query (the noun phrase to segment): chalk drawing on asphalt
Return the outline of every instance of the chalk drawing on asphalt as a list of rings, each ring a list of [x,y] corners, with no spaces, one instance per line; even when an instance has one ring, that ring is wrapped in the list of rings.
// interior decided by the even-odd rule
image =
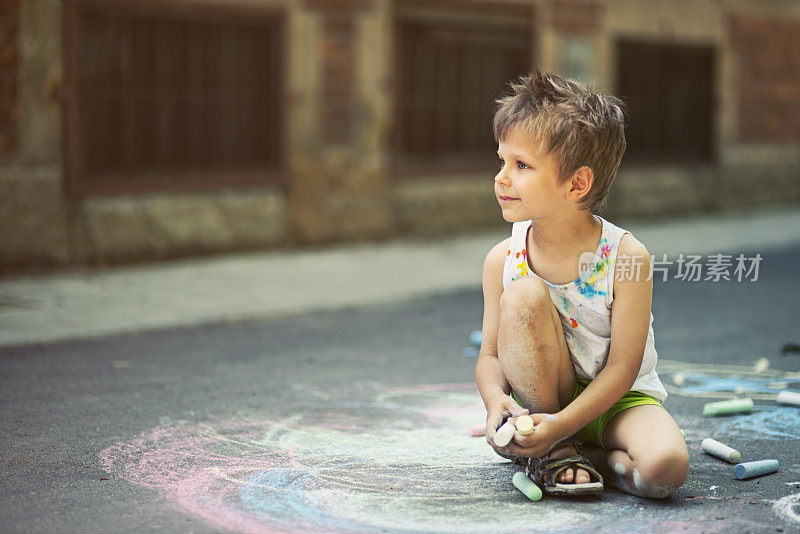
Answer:
[[[613,507],[602,499],[584,501],[579,508],[570,502],[551,499],[533,505],[510,484],[517,467],[495,455],[483,438],[468,437],[466,429],[484,420],[483,406],[473,383],[432,385],[388,390],[378,384],[358,401],[310,398],[301,411],[289,417],[273,419],[243,418],[198,423],[181,421],[160,425],[131,441],[115,443],[100,454],[101,463],[111,475],[153,489],[178,509],[214,526],[238,532],[294,532],[321,531],[354,532],[484,532],[489,524],[496,532],[518,532],[522,530],[570,530],[581,532],[612,528],[643,531],[684,530],[694,531],[720,526],[713,513],[701,507],[656,505],[616,492]],[[755,527],[749,519],[736,516],[725,523],[726,527],[743,530]],[[728,497],[729,504],[747,498]]]
[[[716,427],[716,432],[722,435],[754,436],[760,439],[773,440],[771,441],[789,439],[800,440],[800,410],[795,407],[758,407],[756,411],[746,416],[720,419]]]
[[[766,368],[760,365],[761,361],[752,366],[712,364],[699,364],[659,359],[657,370],[668,393],[682,396],[712,398],[732,398],[745,396],[758,400],[775,400],[779,391],[789,389],[800,390],[800,373]]]
[[[773,505],[773,507],[777,514],[787,520],[795,524],[800,524],[800,494],[792,494],[777,500]]]

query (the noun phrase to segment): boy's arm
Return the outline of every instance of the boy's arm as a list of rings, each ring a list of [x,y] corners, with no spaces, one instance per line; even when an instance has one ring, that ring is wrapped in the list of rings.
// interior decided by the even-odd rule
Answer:
[[[526,414],[527,410],[522,409],[509,395],[511,388],[503,373],[498,359],[497,342],[500,308],[500,297],[503,291],[502,277],[504,263],[510,240],[509,238],[493,247],[487,255],[483,271],[483,283],[484,306],[481,347],[476,366],[476,382],[487,411],[487,440],[492,444],[494,434],[504,415],[516,416]]]
[[[605,366],[578,397],[560,413],[560,418],[571,435],[601,415],[631,389],[641,367],[650,324],[653,285],[650,275],[651,258],[645,247],[629,233],[620,240],[618,256],[627,259],[621,264],[629,268],[637,264],[640,271],[623,272],[618,260],[613,289],[614,293],[611,317],[611,339],[609,353]]]

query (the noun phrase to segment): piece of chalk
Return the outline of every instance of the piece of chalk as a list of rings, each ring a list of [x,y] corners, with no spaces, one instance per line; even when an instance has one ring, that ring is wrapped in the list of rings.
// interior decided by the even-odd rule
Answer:
[[[735,464],[741,461],[741,453],[738,451],[718,441],[711,438],[705,438],[701,444],[702,450],[706,453],[731,463]]]
[[[680,429],[680,431],[684,439],[685,441],[686,439],[686,433],[684,429]]]
[[[464,357],[473,358],[478,356],[479,354],[479,350],[474,347],[466,347],[462,349],[462,356]]]
[[[758,476],[770,474],[778,471],[779,467],[778,461],[774,459],[769,459],[767,460],[763,460],[741,463],[734,466],[734,477],[739,480],[752,478]]]
[[[725,401],[713,402],[705,404],[703,410],[703,416],[712,416],[745,413],[751,413],[754,408],[753,400],[749,398],[745,398],[743,399],[736,399]]]
[[[769,369],[769,359],[761,357],[757,360],[754,365],[754,372],[758,373],[762,373]]]
[[[534,432],[534,427],[533,420],[529,415],[524,415],[517,418],[515,424],[517,430],[520,434],[524,435],[528,435]]]
[[[504,447],[510,443],[516,430],[515,426],[510,422],[506,422],[498,428],[495,434],[494,442],[497,446]]]
[[[515,473],[512,479],[514,486],[528,498],[532,501],[539,501],[542,497],[542,492],[540,488],[523,472],[519,472]]]
[[[800,406],[800,392],[790,391],[782,391],[777,394],[776,403],[784,405],[791,405]]]
[[[486,426],[484,425],[478,425],[471,427],[469,430],[469,435],[473,437],[480,437],[485,435],[486,431]]]
[[[473,346],[480,347],[482,342],[482,331],[480,330],[476,330],[471,332],[470,337],[469,335],[470,342]]]

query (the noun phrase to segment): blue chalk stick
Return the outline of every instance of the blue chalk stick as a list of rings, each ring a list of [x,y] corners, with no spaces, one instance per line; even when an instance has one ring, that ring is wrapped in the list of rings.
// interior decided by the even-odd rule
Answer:
[[[465,347],[462,351],[462,356],[472,358],[477,357],[479,353],[478,349],[477,349],[473,347]]]
[[[773,473],[778,471],[779,465],[778,461],[773,459],[767,459],[769,460],[764,460],[741,463],[734,466],[734,474],[735,478],[740,480]]]
[[[474,330],[476,331],[471,332],[469,339],[470,339],[470,342],[473,346],[480,347],[480,346],[482,342],[482,331],[478,330]]]

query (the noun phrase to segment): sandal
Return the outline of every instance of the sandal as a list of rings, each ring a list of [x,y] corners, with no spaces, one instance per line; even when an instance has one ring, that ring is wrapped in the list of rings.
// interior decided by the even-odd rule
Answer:
[[[540,486],[544,492],[557,495],[565,495],[578,496],[598,494],[603,491],[603,477],[594,467],[588,459],[581,453],[579,440],[567,439],[557,444],[555,448],[564,443],[568,443],[575,447],[576,454],[558,459],[549,459],[549,454],[539,458],[531,458],[526,467],[525,473],[529,478]],[[556,477],[568,468],[583,469],[589,473],[590,482],[580,484],[574,483],[560,483],[555,481]]]

